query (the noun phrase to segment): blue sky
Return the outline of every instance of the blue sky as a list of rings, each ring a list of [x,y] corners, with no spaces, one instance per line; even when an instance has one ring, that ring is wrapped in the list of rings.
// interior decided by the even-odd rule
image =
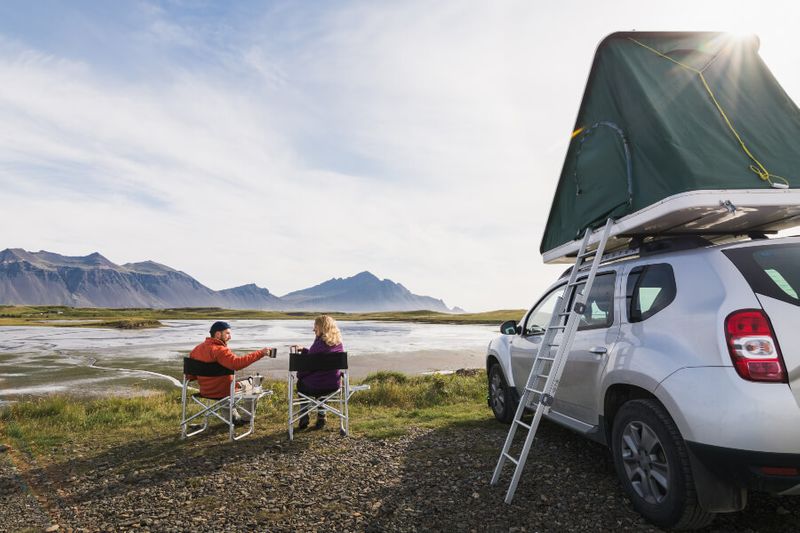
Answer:
[[[563,268],[543,265],[537,249],[596,44],[606,35],[617,30],[725,30],[755,32],[761,37],[761,54],[794,101],[800,99],[799,53],[794,42],[800,11],[792,2],[764,2],[756,11],[746,2],[675,2],[664,6],[627,2],[432,1],[251,2],[7,1],[0,3],[0,185],[2,241],[0,246],[82,255],[98,251],[117,263],[151,259],[187,272],[215,290],[253,282],[280,294],[365,270],[472,311],[528,306]]]

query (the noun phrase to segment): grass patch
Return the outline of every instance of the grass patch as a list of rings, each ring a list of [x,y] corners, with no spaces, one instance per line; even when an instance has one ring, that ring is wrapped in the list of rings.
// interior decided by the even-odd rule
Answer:
[[[64,327],[86,327],[107,328],[129,330],[148,329],[162,327],[163,325],[160,321],[153,319],[131,318],[106,320],[86,322],[77,321],[63,324]]]
[[[166,309],[131,308],[77,308],[61,306],[0,306],[0,325],[16,325],[74,327],[100,327],[130,329],[158,327],[163,320],[194,319],[200,320],[247,319],[273,320],[278,319],[306,319],[313,320],[320,312],[292,312],[245,310],[230,310],[218,308],[188,308]],[[328,313],[338,320],[348,321],[357,320],[454,324],[498,324],[509,319],[519,320],[526,310],[502,310],[479,313],[469,313],[455,314],[422,310],[402,312],[346,313],[336,312]]]
[[[485,400],[480,403],[476,402],[453,404],[417,409],[402,409],[391,407],[385,407],[366,409],[360,406],[352,408],[351,428],[356,435],[378,439],[399,437],[407,434],[411,427],[436,429],[448,427],[481,427],[494,420]]]
[[[166,432],[177,427],[180,419],[180,397],[177,392],[143,397],[121,398],[85,399],[66,396],[53,396],[15,403],[0,410],[0,438],[10,440],[10,444],[38,455],[50,454],[53,447],[65,444],[83,444],[89,442],[121,442],[148,434]]]
[[[178,445],[181,408],[179,390],[142,397],[90,399],[65,396],[51,396],[12,404],[0,409],[0,440],[43,460],[52,461],[69,454],[72,447],[99,449],[140,439],[174,437],[174,445]],[[371,386],[370,390],[357,392],[350,401],[352,434],[372,438],[389,438],[406,434],[411,427],[438,428],[450,426],[468,426],[486,424],[492,416],[486,405],[487,385],[485,371],[479,371],[472,375],[439,375],[411,376],[396,372],[377,372],[363,380]],[[275,393],[259,402],[256,426],[257,433],[281,433],[286,430],[287,402],[286,381],[274,381],[267,384]],[[217,438],[226,439],[226,432],[216,432]]]
[[[409,409],[427,408],[462,403],[485,402],[487,391],[485,372],[480,371],[473,375],[465,376],[455,374],[441,375],[408,376],[400,373],[383,371],[368,376],[363,382],[370,384],[371,389],[357,393],[350,402],[355,405],[390,407]]]
[[[367,376],[364,380],[364,382],[372,385],[379,385],[388,383],[405,384],[408,380],[407,374],[397,371],[378,371]]]

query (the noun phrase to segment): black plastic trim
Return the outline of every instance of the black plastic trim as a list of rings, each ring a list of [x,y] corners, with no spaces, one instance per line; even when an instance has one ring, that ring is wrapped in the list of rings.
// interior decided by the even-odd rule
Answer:
[[[784,476],[768,475],[758,471],[759,467],[794,467],[800,469],[800,454],[763,452],[722,447],[686,441],[686,445],[698,460],[715,475],[721,479],[739,487],[773,493],[779,493],[800,485],[800,475],[794,476]]]

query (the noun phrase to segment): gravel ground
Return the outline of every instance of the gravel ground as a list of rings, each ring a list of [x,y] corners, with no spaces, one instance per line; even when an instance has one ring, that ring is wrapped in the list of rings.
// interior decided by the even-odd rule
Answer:
[[[549,423],[543,423],[527,466],[511,506],[502,503],[511,471],[509,465],[500,487],[490,487],[489,480],[507,428],[491,421],[484,424],[433,430],[414,429],[405,437],[382,440],[340,437],[334,429],[301,431],[290,444],[284,432],[262,432],[231,445],[220,431],[181,442],[172,437],[150,438],[99,451],[76,450],[70,460],[42,467],[30,463],[17,449],[0,452],[0,531],[337,531],[520,531],[660,531],[644,522],[633,510],[619,487],[606,449]],[[800,531],[800,498],[781,498],[755,494],[743,513],[720,515],[706,531]]]

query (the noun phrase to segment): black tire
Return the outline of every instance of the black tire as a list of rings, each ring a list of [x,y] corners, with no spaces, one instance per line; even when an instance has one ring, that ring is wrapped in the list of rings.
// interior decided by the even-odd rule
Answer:
[[[613,420],[612,439],[612,453],[617,474],[635,509],[649,521],[660,527],[679,529],[696,529],[709,524],[714,518],[715,514],[707,512],[699,505],[685,443],[676,425],[665,409],[656,400],[640,399],[627,402],[620,409]]]
[[[489,395],[489,404],[496,419],[499,421],[507,424],[511,422],[515,413],[516,407],[513,394],[503,374],[503,371],[498,363],[495,363],[490,367],[488,375]]]

